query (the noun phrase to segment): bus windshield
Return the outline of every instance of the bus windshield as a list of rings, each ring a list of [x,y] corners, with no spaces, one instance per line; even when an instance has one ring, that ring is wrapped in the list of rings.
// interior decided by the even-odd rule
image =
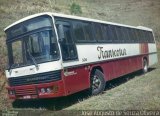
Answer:
[[[48,61],[58,60],[59,56],[58,47],[55,34],[53,28],[52,30],[52,25],[50,21],[51,19],[49,20],[45,17],[38,17],[36,18],[27,22],[24,22],[15,26],[19,28],[11,28],[7,33],[7,40],[8,54],[9,64],[9,68],[15,68],[28,65],[35,65],[39,63],[50,62]],[[35,21],[36,19],[36,23]]]

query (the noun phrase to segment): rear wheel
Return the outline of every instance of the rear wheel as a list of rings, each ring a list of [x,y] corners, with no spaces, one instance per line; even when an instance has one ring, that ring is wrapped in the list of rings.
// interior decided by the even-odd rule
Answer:
[[[147,73],[148,71],[148,63],[146,59],[143,59],[143,73]]]
[[[105,87],[105,81],[104,76],[102,72],[100,70],[96,69],[94,73],[92,74],[91,78],[91,82],[90,86],[91,84],[90,89],[91,95],[96,95],[104,91]]]

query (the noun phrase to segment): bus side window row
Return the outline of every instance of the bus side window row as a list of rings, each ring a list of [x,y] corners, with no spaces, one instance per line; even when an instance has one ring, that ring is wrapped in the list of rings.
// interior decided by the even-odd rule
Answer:
[[[99,30],[98,33],[102,33],[103,34],[103,38],[101,37],[102,38],[95,36],[97,41],[100,42],[104,42],[121,43],[143,43],[147,42],[151,43],[155,41],[154,40],[152,32],[148,31],[142,30],[131,28],[118,26],[105,24],[101,24],[101,29],[99,24],[99,26],[97,26],[95,25],[94,29],[97,30]],[[97,34],[96,32],[95,35]]]
[[[151,31],[147,31],[133,28],[125,27],[116,25],[106,24],[99,23],[86,21],[71,19],[65,19],[63,18],[64,22],[65,20],[69,22],[72,26],[73,35],[73,39],[75,43],[85,43],[96,42],[103,43],[101,42],[110,43],[143,43],[147,42],[149,43],[153,43],[154,41],[153,35]]]

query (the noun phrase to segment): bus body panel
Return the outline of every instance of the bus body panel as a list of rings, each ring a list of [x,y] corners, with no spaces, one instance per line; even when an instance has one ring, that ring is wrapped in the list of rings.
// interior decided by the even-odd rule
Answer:
[[[89,88],[90,84],[89,75],[90,74],[88,69],[86,67],[88,66],[82,65],[84,66],[72,67],[64,69],[64,73],[63,77],[65,85],[65,90],[67,95],[78,92],[79,91],[84,90],[88,88]]]
[[[114,44],[106,46],[104,45],[106,44],[101,44],[99,45],[90,45],[89,49],[90,47],[89,53],[82,51],[88,48],[86,45],[77,45],[79,59],[82,59],[82,60],[75,61],[72,63],[63,62],[64,70],[61,71],[62,79],[60,82],[58,81],[51,83],[42,84],[30,85],[32,87],[36,89],[36,91],[41,87],[48,87],[56,85],[59,87],[58,92],[53,94],[44,94],[32,95],[27,97],[25,92],[21,95],[14,96],[10,95],[8,96],[12,99],[22,99],[47,98],[54,97],[65,96],[84,90],[89,88],[90,86],[90,79],[92,67],[93,68],[98,66],[102,68],[105,78],[106,82],[113,79],[127,74],[141,69],[143,68],[142,62],[144,57],[150,58],[148,59],[151,64],[151,60],[155,60],[153,61],[156,62],[156,59],[149,59],[151,58],[156,58],[154,57],[150,57],[155,50],[154,45],[136,44],[129,44],[131,45],[123,44],[125,45],[119,44]],[[107,58],[106,60],[100,61],[97,56],[101,54],[97,50],[97,46],[101,46],[105,49],[110,50],[110,48],[115,49],[123,48],[126,49],[126,55],[125,57],[121,56],[117,58]],[[8,91],[14,89],[17,93],[17,91],[22,90],[26,91],[28,86],[26,85],[21,85],[23,86],[15,87],[8,87]],[[52,66],[59,66],[60,69],[61,63],[57,61],[57,64],[53,63],[51,63],[47,64],[45,69],[50,70],[54,69],[53,68]],[[82,58],[84,57],[84,55],[88,62],[84,64]],[[27,69],[25,66],[24,69],[22,68],[23,71]],[[95,53],[94,50],[98,52]],[[150,48],[146,48],[144,47],[149,47]],[[14,68],[13,71],[15,71]],[[93,61],[91,62],[88,61]]]
[[[31,84],[26,85],[10,86],[7,87],[9,94],[9,98],[14,99],[23,99],[46,98],[51,98],[55,97],[66,96],[86,89],[90,88],[90,78],[92,74],[93,69],[100,69],[103,73],[106,81],[108,81],[135,71],[139,70],[143,68],[143,61],[144,57],[148,62],[149,67],[150,66],[158,62],[155,40],[151,42],[135,42],[132,40],[129,42],[125,42],[124,40],[120,42],[117,41],[113,42],[101,42],[96,38],[94,42],[75,42],[75,44],[78,56],[78,59],[69,61],[63,61],[61,47],[59,40],[60,39],[58,34],[56,22],[54,19],[56,17],[62,18],[62,21],[67,19],[71,23],[71,19],[87,22],[91,22],[92,24],[97,23],[104,25],[120,26],[128,29],[132,29],[145,31],[152,32],[152,29],[140,27],[136,27],[119,24],[86,18],[84,18],[73,16],[63,15],[52,13],[42,13],[42,14],[30,16],[19,21],[7,27],[5,30],[6,31],[14,26],[23,22],[39,16],[48,15],[52,18],[56,36],[57,42],[59,48],[60,58],[55,61],[46,62],[39,64],[39,70],[34,65],[28,66],[12,69],[10,71],[6,70],[6,76],[8,79],[13,78],[19,79],[23,76],[29,77],[35,75],[38,77],[36,74],[44,74],[51,71],[55,71],[60,70],[61,79],[56,81],[50,82]],[[42,90],[48,91],[48,87],[52,91],[47,93],[46,91],[44,94]],[[69,26],[69,30],[72,31],[72,25],[65,25]],[[125,40],[131,40],[125,36]],[[14,92],[14,95],[10,94],[10,92]],[[137,39],[142,40],[139,36]],[[94,30],[92,33],[93,34]]]
[[[41,73],[47,72],[55,70],[61,70],[62,68],[61,61],[59,60],[60,61],[55,61],[49,62],[38,64],[39,65],[39,69],[37,70],[35,66],[35,65],[28,66],[12,69],[10,71],[6,70],[6,77],[9,78],[13,77],[17,77],[17,78],[21,76],[31,75]]]
[[[6,89],[10,90],[14,89],[18,94],[16,94],[16,96],[9,95],[9,98],[14,99],[26,99],[45,98],[49,98],[54,97],[65,96],[81,91],[89,88],[90,86],[90,77],[92,68],[99,66],[102,67],[103,72],[105,76],[105,80],[108,81],[113,79],[127,74],[138,70],[141,69],[142,69],[142,61],[141,59],[146,56],[140,55],[142,56],[138,56],[127,58],[118,59],[104,62],[98,63],[97,64],[95,63],[87,65],[70,68],[68,70],[68,76],[65,71],[64,73],[62,70],[62,80],[50,83],[43,84],[25,85],[13,87],[9,87]],[[29,87],[33,88],[33,90],[37,91],[39,91],[40,88],[51,87],[56,86],[54,85],[58,86],[58,91],[54,93],[48,94],[41,94],[38,92],[38,94],[34,95],[27,93],[25,93]],[[23,93],[18,93],[19,91]]]
[[[149,55],[149,66],[150,66],[158,62],[157,51],[156,44],[151,43],[153,44],[149,43],[148,47],[149,45],[149,53],[152,53],[150,54]]]
[[[12,99],[30,99],[45,98],[50,98],[62,96],[65,96],[64,84],[62,80],[58,81],[49,83],[41,84],[23,85],[19,86],[9,87],[9,86],[7,87],[8,91],[13,91],[13,90],[15,91],[15,95],[10,95],[9,93],[9,98]],[[40,93],[40,89],[43,88],[54,88],[55,86],[55,90],[50,93],[43,93],[45,94]]]
[[[71,62],[69,62],[63,63],[63,66],[66,67],[74,66],[84,64],[88,64],[100,62],[104,62],[108,60],[114,60],[120,58],[130,57],[134,56],[141,55],[140,53],[139,44],[91,44],[87,45],[84,44],[80,45],[76,45],[77,47],[78,56],[79,56],[78,60]]]

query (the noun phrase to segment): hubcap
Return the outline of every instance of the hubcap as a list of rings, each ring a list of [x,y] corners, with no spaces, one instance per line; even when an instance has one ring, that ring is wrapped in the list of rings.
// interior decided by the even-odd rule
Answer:
[[[144,72],[147,72],[148,68],[147,63],[148,62],[144,61]]]
[[[95,75],[94,75],[92,83],[92,89],[95,90],[99,89],[99,88],[101,84],[101,82],[99,78]]]

